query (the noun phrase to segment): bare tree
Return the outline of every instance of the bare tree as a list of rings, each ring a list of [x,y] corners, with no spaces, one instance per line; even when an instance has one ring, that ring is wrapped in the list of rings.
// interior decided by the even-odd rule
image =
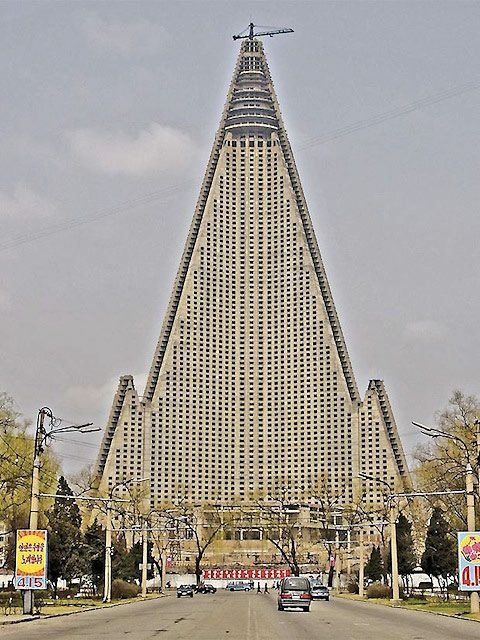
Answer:
[[[437,429],[448,437],[437,436],[429,441],[427,445],[423,445],[416,448],[414,455],[417,465],[415,472],[418,486],[426,491],[450,491],[454,489],[463,490],[465,486],[465,471],[467,464],[471,464],[477,478],[480,470],[480,462],[477,451],[476,433],[480,416],[480,401],[475,396],[466,395],[459,391],[455,391],[450,398],[447,408],[436,416]],[[446,516],[454,529],[462,529],[466,527],[465,498],[461,495],[446,495],[441,498],[446,507]],[[432,499],[430,503],[431,509],[435,506],[437,499]]]
[[[195,572],[197,584],[201,583],[202,564],[206,551],[219,536],[221,531],[228,522],[228,518],[220,505],[202,505],[201,508],[191,503],[185,496],[181,496],[171,507],[163,509],[163,516],[169,525],[174,525],[178,535],[194,542],[195,548]]]
[[[280,488],[274,495],[270,495],[263,499],[255,500],[255,507],[258,511],[259,525],[263,532],[264,537],[273,545],[290,569],[293,575],[298,576],[300,572],[299,554],[302,543],[302,529],[299,519],[299,502],[293,502],[291,494],[287,488]]]

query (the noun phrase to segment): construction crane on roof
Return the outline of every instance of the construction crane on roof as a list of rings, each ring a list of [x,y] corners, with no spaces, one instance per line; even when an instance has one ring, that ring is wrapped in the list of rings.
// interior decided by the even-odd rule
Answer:
[[[250,22],[249,27],[243,31],[239,34],[232,36],[234,40],[243,39],[247,39],[252,40],[257,37],[268,36],[273,37],[274,35],[281,34],[292,33],[295,31],[290,28],[283,28],[277,29],[272,27],[268,27],[256,25]],[[263,29],[263,31],[254,31],[255,28],[259,29]]]

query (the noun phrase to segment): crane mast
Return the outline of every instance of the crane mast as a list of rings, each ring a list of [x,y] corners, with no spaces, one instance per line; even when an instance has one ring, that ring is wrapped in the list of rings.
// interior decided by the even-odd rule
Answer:
[[[290,28],[280,28],[264,27],[250,23],[248,28],[243,31],[239,34],[232,36],[234,40],[243,39],[247,39],[252,40],[257,37],[267,36],[272,37],[279,34],[293,33],[294,30]],[[262,29],[266,29],[263,31],[259,31],[255,32],[255,28]]]

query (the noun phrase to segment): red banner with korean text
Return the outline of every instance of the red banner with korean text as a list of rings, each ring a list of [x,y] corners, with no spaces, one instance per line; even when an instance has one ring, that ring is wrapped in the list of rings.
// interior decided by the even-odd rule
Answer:
[[[218,569],[203,569],[203,580],[216,580],[214,579],[225,580],[264,580],[268,579],[279,580],[292,574],[289,568],[257,568],[235,569]]]

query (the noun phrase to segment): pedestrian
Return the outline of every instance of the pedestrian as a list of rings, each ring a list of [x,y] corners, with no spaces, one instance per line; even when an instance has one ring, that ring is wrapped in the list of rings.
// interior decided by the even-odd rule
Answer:
[[[266,581],[264,587],[264,592],[266,593],[270,592],[268,590],[268,585]]]
[[[260,582],[258,582],[257,587],[257,594],[260,593],[261,593],[261,589]]]

